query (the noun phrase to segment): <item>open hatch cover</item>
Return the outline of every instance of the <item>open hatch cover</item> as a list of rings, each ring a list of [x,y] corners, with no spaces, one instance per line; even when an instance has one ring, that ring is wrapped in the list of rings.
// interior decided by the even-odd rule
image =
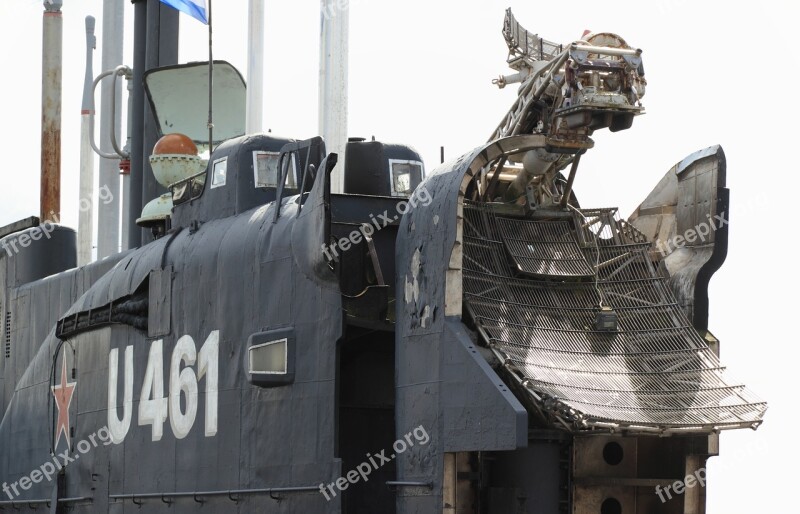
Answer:
[[[190,137],[197,145],[208,146],[208,91],[209,77],[208,62],[195,62],[187,64],[154,69],[145,73],[144,78],[145,89],[159,129],[159,137],[171,133],[180,133]],[[246,87],[243,77],[235,67],[224,61],[214,61],[213,82],[214,87],[213,98],[214,145],[246,133]]]

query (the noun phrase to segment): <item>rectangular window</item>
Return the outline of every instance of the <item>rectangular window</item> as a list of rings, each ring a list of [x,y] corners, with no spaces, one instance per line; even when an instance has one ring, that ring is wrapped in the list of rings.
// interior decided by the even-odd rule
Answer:
[[[226,157],[213,161],[212,172],[212,178],[211,189],[224,186],[226,185],[227,163],[227,157]]]
[[[391,187],[392,196],[401,196],[405,197],[410,196],[413,191],[422,181],[424,177],[424,168],[423,163],[419,161],[401,160],[389,159]]]
[[[295,348],[296,342],[296,336],[293,328],[283,328],[252,334],[247,340],[247,369],[248,381],[255,386],[268,388],[288,385],[294,383],[296,352]]]
[[[278,167],[280,154],[278,152],[260,151],[253,151],[253,158],[254,182],[256,188],[277,188],[278,182]],[[297,189],[297,182],[296,178],[297,172],[297,165],[295,155],[291,155],[291,163],[289,175],[285,186],[290,189]]]
[[[288,339],[284,339],[279,340],[253,346],[249,348],[249,373],[261,375],[266,374],[271,375],[288,373]]]

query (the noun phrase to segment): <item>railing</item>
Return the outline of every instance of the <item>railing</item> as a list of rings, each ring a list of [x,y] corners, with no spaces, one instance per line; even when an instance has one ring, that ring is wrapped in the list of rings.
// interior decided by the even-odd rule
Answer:
[[[20,507],[27,507],[32,508],[38,505],[45,505],[48,507],[52,504],[52,499],[33,499],[29,500],[0,501],[0,510],[5,510],[5,507],[11,507],[16,510]],[[93,501],[93,497],[75,497],[71,498],[62,498],[57,500],[57,503],[61,504],[65,504],[85,502],[89,502]]]
[[[142,504],[141,500],[152,499],[159,499],[164,503],[170,504],[172,499],[187,498],[191,498],[198,503],[204,503],[203,497],[214,497],[227,496],[232,502],[239,502],[239,496],[256,495],[268,495],[275,500],[280,500],[279,494],[302,493],[319,491],[319,486],[302,486],[300,487],[281,487],[254,489],[220,490],[164,493],[137,493],[109,495],[109,500],[120,501],[131,500],[134,504],[138,505]]]

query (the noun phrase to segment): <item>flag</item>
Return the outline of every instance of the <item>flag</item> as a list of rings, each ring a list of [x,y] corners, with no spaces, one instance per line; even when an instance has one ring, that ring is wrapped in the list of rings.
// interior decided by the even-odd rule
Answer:
[[[160,0],[161,2],[187,14],[204,23],[204,24],[208,24],[207,0]]]

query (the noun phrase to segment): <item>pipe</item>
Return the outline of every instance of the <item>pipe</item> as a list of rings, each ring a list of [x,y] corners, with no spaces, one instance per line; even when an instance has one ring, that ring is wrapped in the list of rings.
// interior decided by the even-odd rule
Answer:
[[[78,245],[78,266],[83,266],[92,262],[94,196],[94,157],[91,146],[91,124],[93,120],[94,108],[92,95],[93,91],[93,52],[96,47],[95,28],[95,18],[88,15],[85,19],[86,35],[86,59],[84,85],[81,113],[81,132],[79,194]]]
[[[121,119],[117,121],[116,114],[118,109],[116,106],[116,102],[111,102],[111,119],[115,121],[110,126],[110,141],[115,154],[121,159],[129,159],[130,155],[120,148],[117,139],[117,134],[120,129],[115,126],[121,124]],[[132,75],[132,70],[124,65],[120,65],[115,68],[111,88],[112,95],[115,99],[117,96],[117,87],[118,77],[122,76],[129,80]],[[114,172],[117,173],[118,169]]]
[[[98,146],[94,139],[94,117],[95,113],[94,106],[94,94],[97,89],[97,85],[105,78],[111,76],[114,72],[114,70],[109,70],[102,73],[95,78],[92,84],[92,95],[91,99],[92,111],[90,115],[91,123],[89,126],[89,142],[92,146],[92,150],[103,159],[117,159],[117,154],[103,151],[102,148],[103,145]]]
[[[130,235],[128,227],[131,222],[129,206],[130,202],[130,176],[132,144],[133,104],[133,73],[126,79],[127,95],[128,100],[127,105],[128,118],[127,116],[127,139],[124,147],[124,151],[129,157],[120,163],[120,178],[122,186],[120,209],[122,218],[121,223],[121,234],[120,249],[129,249],[129,239]]]
[[[39,499],[23,500],[4,501],[0,501],[0,506],[10,506],[18,510],[17,506],[22,507],[30,507],[34,505],[45,505],[50,506],[53,500],[51,499]],[[71,497],[69,498],[60,498],[55,502],[59,504],[64,504],[84,502],[89,502],[93,501],[93,497]]]
[[[134,6],[134,43],[133,68],[134,72],[133,83],[132,110],[128,112],[131,120],[131,168],[129,182],[130,192],[127,205],[129,222],[125,228],[128,232],[128,249],[136,248],[141,245],[142,230],[135,224],[135,220],[139,218],[142,208],[142,179],[145,172],[144,147],[144,115],[146,106],[144,89],[142,85],[146,59],[147,33],[147,16],[148,4],[147,0],[133,0]]]
[[[63,22],[61,9],[63,0],[44,0],[42,60],[41,162],[40,207],[40,220],[43,222],[47,220],[58,222],[60,218],[61,145],[62,65],[62,40]]]
[[[249,0],[248,19],[248,55],[246,117],[246,130],[248,134],[263,132],[263,97],[264,81],[265,11],[264,0]]]
[[[178,63],[179,11],[157,0],[147,0],[148,6],[146,16],[147,23],[146,34],[146,49],[143,73],[149,70]],[[142,177],[141,190],[141,200],[134,220],[139,218],[141,211],[148,202],[164,194],[167,190],[156,181],[149,162],[149,157],[158,139],[160,129],[149,106],[142,97],[142,107],[144,114],[143,142],[141,168]],[[150,242],[155,238],[150,230],[139,230],[141,243],[145,244]],[[138,81],[134,78],[136,88],[143,90],[142,81]]]
[[[161,493],[121,494],[109,495],[109,500],[127,500],[146,499],[211,497],[218,496],[227,496],[231,498],[234,496],[270,494],[269,495],[288,493],[303,493],[319,491],[321,486],[316,486],[281,487],[254,489],[214,490],[183,492]]]
[[[497,79],[495,79],[491,82],[495,85],[500,89],[502,89],[511,84],[521,83],[525,81],[530,74],[530,69],[524,68],[519,72],[514,74],[502,76],[502,75]]]
[[[120,148],[117,139],[117,134],[116,123],[112,123],[109,132],[109,140],[102,140],[99,148],[94,139],[94,94],[97,89],[97,85],[106,77],[113,77],[111,84],[111,91],[116,98],[117,88],[117,78],[123,76],[130,81],[134,71],[123,64],[121,64],[112,70],[105,71],[96,77],[92,83],[92,87],[90,99],[91,105],[90,114],[92,123],[89,129],[89,140],[95,153],[104,159],[130,159],[130,153]],[[116,102],[109,102],[111,110],[111,120],[116,119],[117,111]],[[107,146],[110,141],[113,152],[108,152],[102,149],[103,146]],[[103,145],[104,141],[107,145]]]
[[[319,91],[319,131],[325,140],[327,152],[338,154],[343,161],[347,141],[348,119],[349,15],[349,5],[345,5],[339,0],[321,0],[321,12],[322,24],[320,50]],[[344,179],[342,166],[333,170],[331,178],[332,192],[339,193],[343,191]]]
[[[209,161],[212,162],[214,140],[213,135],[214,124],[213,121],[213,102],[214,80],[213,40],[213,30],[212,1],[208,0],[207,4],[208,38],[208,116],[207,120],[208,134],[208,149]]]
[[[632,55],[639,56],[643,53],[641,49],[627,49],[607,47],[600,47],[575,43],[571,45],[571,50],[583,51],[592,54],[615,56],[625,56]]]
[[[394,488],[414,488],[419,487],[431,489],[433,488],[433,482],[411,481],[388,481],[384,483],[387,487]]]
[[[113,157],[101,158],[99,162],[99,187],[111,191],[111,196],[98,204],[98,220],[97,257],[101,259],[119,251],[119,225],[120,211],[119,190],[120,184],[118,147],[115,134],[121,131],[121,120],[114,115],[122,108],[122,96],[116,90],[117,74],[112,77],[112,84],[103,84],[101,91],[100,128],[100,145],[104,153],[112,153]],[[103,0],[102,53],[101,70],[113,70],[122,65],[123,55],[124,27],[124,2],[117,0]]]

